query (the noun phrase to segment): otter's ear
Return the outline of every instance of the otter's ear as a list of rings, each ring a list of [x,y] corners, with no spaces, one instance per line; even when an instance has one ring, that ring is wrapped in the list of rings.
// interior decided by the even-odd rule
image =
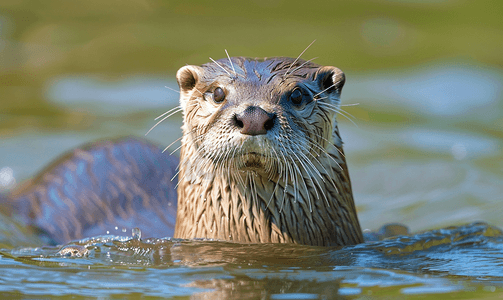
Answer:
[[[182,67],[178,70],[176,76],[178,84],[182,93],[186,94],[192,91],[196,85],[199,79],[199,77],[202,72],[202,68],[197,66],[190,65]]]
[[[335,67],[329,66],[324,66],[319,69],[317,73],[316,79],[318,83],[321,90],[330,93],[336,92],[340,94],[343,86],[345,82],[345,74],[339,69]]]

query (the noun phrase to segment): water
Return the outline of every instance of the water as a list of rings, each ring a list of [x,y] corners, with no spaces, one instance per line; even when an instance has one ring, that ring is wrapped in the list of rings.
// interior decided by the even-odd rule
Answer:
[[[195,241],[173,240],[166,237],[150,238],[113,228],[105,235],[70,243],[63,253],[81,253],[82,257],[59,255],[61,247],[46,247],[37,237],[8,217],[0,216],[0,294],[7,297],[37,298],[44,297],[92,297],[139,298],[148,296],[169,297],[268,299],[316,299],[380,297],[491,298],[503,295],[503,237],[498,228],[503,228],[503,198],[503,131],[503,74],[499,70],[465,62],[447,61],[383,74],[348,74],[348,81],[343,91],[343,104],[360,104],[343,108],[355,117],[354,124],[339,115],[360,221],[363,228],[374,231],[387,222],[405,223],[415,235],[337,249],[292,245],[251,245],[199,240]],[[14,188],[61,154],[85,142],[122,135],[144,135],[153,124],[156,116],[176,105],[178,94],[163,86],[176,87],[172,79],[146,76],[127,77],[122,81],[110,82],[93,75],[61,77],[46,83],[45,96],[50,104],[83,114],[86,126],[76,130],[69,128],[42,132],[27,130],[15,135],[3,136],[0,148],[0,190],[7,191]],[[167,145],[180,136],[181,116],[175,115],[146,136],[161,145]]]
[[[72,243],[87,251],[85,256],[63,256],[58,253],[59,247],[23,248],[2,253],[0,264],[2,271],[2,292],[15,293],[21,290],[25,296],[44,296],[50,288],[50,295],[73,296],[118,297],[133,298],[139,295],[165,297],[192,295],[198,298],[222,299],[231,297],[250,299],[331,299],[338,296],[358,297],[368,295],[381,296],[442,295],[448,293],[474,293],[478,296],[500,294],[503,289],[503,280],[501,273],[503,254],[503,237],[500,230],[482,223],[477,223],[464,227],[455,227],[447,229],[337,249],[292,245],[257,245],[198,240],[145,239],[141,240],[124,236],[101,236]]]

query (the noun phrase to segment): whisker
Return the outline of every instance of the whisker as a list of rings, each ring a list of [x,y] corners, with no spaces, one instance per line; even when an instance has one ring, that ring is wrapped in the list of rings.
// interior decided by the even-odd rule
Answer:
[[[158,125],[162,122],[169,118],[170,116],[174,115],[174,114],[182,111],[183,109],[181,107],[177,107],[178,109],[166,116],[159,121],[146,132],[148,133],[145,133],[145,137],[149,133]]]
[[[342,112],[356,120],[356,117],[351,114],[348,112],[339,107],[341,105],[337,106],[329,103],[323,102],[321,103],[320,101],[320,105],[321,104],[332,107],[336,110],[338,110],[335,112]]]
[[[325,184],[326,182],[325,180],[319,171],[303,152],[305,151],[299,151],[299,153],[308,163],[308,165],[310,165],[312,169]],[[316,178],[316,177],[311,176],[311,177],[314,181],[314,182],[319,188],[328,206],[330,206],[329,203],[328,199],[326,196],[324,189]]]
[[[175,174],[170,180],[171,181],[172,181],[178,176],[181,171],[181,170],[182,169],[178,170]],[[181,180],[180,180],[175,187],[175,190],[177,188],[178,184]]]
[[[310,47],[316,40],[316,39],[308,45],[300,54],[289,67],[283,76],[283,79],[285,79],[289,72],[292,66],[295,65],[295,64],[300,58]]]
[[[266,210],[268,208],[275,194],[279,184],[279,180],[278,180],[275,185],[275,188],[274,188],[270,198],[266,206]],[[279,176],[281,179],[281,172]]]
[[[226,54],[228,58],[232,68],[235,75],[236,77],[237,75],[237,74],[232,61],[226,49],[224,49]]]
[[[175,92],[180,93],[180,91],[178,90],[176,90],[168,86],[165,86],[165,88],[169,89]]]
[[[159,116],[154,119],[155,120],[159,120],[157,119],[161,118],[167,114],[168,114],[177,109],[184,109],[180,106],[177,106],[165,112]]]
[[[354,116],[342,110],[329,105],[329,104],[321,102],[317,104],[324,105],[325,105],[327,109],[339,114],[343,116],[356,126],[358,128],[360,127],[348,116],[345,115],[348,114],[352,117],[356,119]]]
[[[300,66],[294,69],[289,73],[292,74],[296,71],[301,68],[308,63],[318,58],[319,57],[315,57],[315,58],[310,59],[301,64]]]
[[[355,127],[359,128],[359,127],[352,119],[345,115],[345,113],[347,114],[349,113],[345,112],[344,113],[341,111],[338,112],[338,113],[343,116],[351,122]],[[351,116],[354,118],[354,116],[350,115]]]
[[[181,145],[171,152],[169,155],[173,155],[173,153],[174,153],[183,147],[183,144],[181,144]]]
[[[335,147],[340,154],[345,158],[345,156],[341,150],[333,143],[329,141],[329,140],[318,134],[314,133],[312,133],[326,141],[329,144]],[[317,144],[317,141],[313,141],[311,138],[306,136],[306,137],[312,144],[313,145],[319,148],[319,150],[320,150],[330,157],[331,157],[327,151]],[[342,168],[337,161],[334,160],[339,167],[343,170]]]
[[[355,116],[348,112],[340,108],[339,107],[339,111],[344,113],[355,120],[357,119]]]
[[[290,164],[286,163],[285,167],[285,172],[283,181],[285,182],[285,185],[283,189],[283,195],[279,212],[280,214],[282,211],[288,186],[288,178],[289,170],[291,173],[291,168]],[[284,151],[288,152],[287,150],[281,141],[279,141]],[[281,151],[281,153],[286,162],[286,158],[283,154]]]
[[[300,174],[303,178],[301,170],[299,168],[295,163],[295,160],[291,157],[289,157],[294,167],[299,174]],[[311,200],[310,194],[309,192],[307,193],[308,197],[308,202],[310,206],[310,210],[312,213]],[[305,179],[300,181],[304,184],[304,186],[305,190],[308,191],[309,190]],[[304,165],[303,167],[306,172],[306,175],[308,175],[312,182],[312,176],[305,167]],[[314,185],[314,181],[313,183],[314,190],[316,194],[317,199],[319,196],[316,188]]]
[[[223,70],[231,77],[233,76],[221,65],[216,61],[210,57],[208,58],[215,63],[217,65]]]
[[[290,171],[290,175],[293,176],[293,171],[290,164],[288,164],[287,167],[286,172],[285,185],[282,199],[279,213],[281,214],[283,210],[284,205],[287,192],[288,186],[288,174]]]
[[[283,176],[283,172],[287,169],[281,163],[281,167],[279,171],[278,180],[276,183],[276,184],[270,199],[266,207],[267,208],[268,208],[270,203],[272,200],[280,181]],[[285,157],[282,151],[280,151],[281,156],[283,157],[283,161],[287,162],[286,161]],[[277,154],[275,150],[276,155],[277,157]],[[279,158],[278,156],[278,160],[279,162]],[[283,144],[282,147],[284,148]]]
[[[308,153],[317,163],[325,172],[327,174],[331,173],[323,166],[323,165],[318,159],[318,158],[314,156],[311,152],[308,152]],[[339,190],[336,184],[333,180],[331,176],[327,176],[327,177],[332,185],[333,186],[335,187],[337,194],[339,191]],[[328,201],[327,199],[327,204],[329,208],[330,206]]]
[[[308,174],[310,178],[313,182],[313,188],[316,183],[314,181],[316,180],[317,183],[317,179],[312,176],[311,172],[309,172],[306,166],[303,162],[295,152],[296,151],[292,151],[292,152],[306,172],[307,176]],[[314,188],[316,195],[317,199],[319,199],[319,195],[317,190],[316,187]],[[301,174],[302,174],[299,169],[297,165],[294,163],[294,167],[297,168],[298,172]],[[292,162],[294,162],[293,160],[293,158],[292,157]],[[318,184],[319,186],[319,183]]]
[[[181,137],[177,139],[170,144],[165,148],[164,149],[162,152],[163,153],[168,149],[175,143],[179,141],[184,137],[182,135]]]
[[[294,200],[293,198],[294,203],[296,203],[299,197],[298,196],[299,191],[298,190],[298,181],[297,173],[294,173],[294,180],[293,184],[294,190]],[[302,175],[300,172],[298,175],[302,177]]]
[[[254,197],[251,197],[255,199],[254,200],[256,207],[258,207],[258,197],[256,184],[254,175],[253,173],[252,175],[250,171],[250,177],[253,188]]]
[[[325,181],[320,172],[319,171],[303,152],[299,151],[299,153],[307,162],[310,167],[315,171],[316,175],[317,175],[321,178],[324,183]]]
[[[333,84],[320,92],[314,95],[313,98],[316,97],[321,94],[325,92],[330,89],[336,85],[336,83]]]
[[[201,96],[203,96],[204,98],[204,93],[203,93],[198,89],[195,87],[193,88],[201,94]]]
[[[181,106],[177,106],[165,112],[159,116],[154,119],[154,120],[158,120],[160,118],[164,117],[163,119],[158,122],[148,130],[145,136],[150,132],[158,125],[164,121],[168,118],[177,113],[183,111],[183,109]],[[194,103],[192,104],[186,106],[189,107],[190,107],[198,105],[198,103]],[[165,115],[170,114],[167,116]]]

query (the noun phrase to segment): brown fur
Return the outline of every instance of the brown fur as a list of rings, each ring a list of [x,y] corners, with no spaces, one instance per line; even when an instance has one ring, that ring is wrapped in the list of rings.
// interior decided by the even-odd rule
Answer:
[[[231,60],[221,60],[201,66],[185,66],[178,71],[177,78],[181,91],[180,101],[184,116],[183,135],[180,162],[177,217],[174,238],[208,238],[241,242],[264,243],[294,243],[324,246],[346,245],[360,243],[363,239],[354,204],[348,171],[337,126],[336,113],[339,107],[341,89],[344,83],[344,75],[338,68],[320,66],[310,62],[288,58],[277,58],[257,60],[238,57]],[[261,107],[265,112],[276,115],[275,126],[265,134],[255,135],[242,134],[231,120],[250,106]],[[294,106],[288,97],[295,87],[301,87],[309,99],[300,106]],[[217,86],[225,91],[225,100],[221,103],[211,102],[211,94]]]

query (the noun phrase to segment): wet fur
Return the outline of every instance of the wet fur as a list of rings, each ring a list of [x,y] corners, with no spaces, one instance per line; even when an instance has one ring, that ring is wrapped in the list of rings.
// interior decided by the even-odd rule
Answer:
[[[340,92],[345,79],[343,73],[337,68],[320,66],[310,62],[288,58],[277,58],[257,60],[239,57],[216,61],[199,67],[187,66],[178,71],[177,77],[181,90],[180,100],[184,118],[178,193],[178,208],[175,238],[210,238],[243,242],[266,243],[295,243],[326,246],[356,244],[363,241],[354,205],[348,172],[335,116],[338,111]],[[248,136],[241,134],[229,120],[250,105],[258,106],[266,111],[277,114],[277,125],[263,136]],[[288,103],[289,94],[295,86],[303,86],[314,100],[298,110]],[[226,100],[221,104],[216,104],[208,100],[205,94],[210,93],[216,86],[226,90]]]
[[[62,156],[16,190],[2,201],[2,213],[9,214],[42,237],[47,244],[61,244],[73,240],[109,233],[119,235],[130,234],[132,228],[139,227],[146,237],[152,236],[159,237],[172,236],[175,222],[176,208],[176,181],[171,181],[179,160],[175,157],[163,154],[159,147],[149,142],[136,138],[127,137],[113,140],[95,142],[75,149]],[[121,230],[127,229],[126,234]]]
[[[184,118],[181,157],[178,176],[176,172],[177,159],[162,152],[158,147],[148,142],[134,138],[97,142],[76,149],[63,156],[11,194],[1,198],[3,212],[13,216],[46,238],[47,244],[60,244],[76,239],[103,234],[110,230],[112,234],[124,234],[121,230],[114,232],[114,227],[131,229],[138,226],[145,236],[165,237],[173,235],[174,215],[177,215],[174,236],[181,238],[212,238],[231,241],[264,243],[271,242],[317,245],[345,245],[363,242],[353,200],[351,186],[336,119],[344,76],[338,68],[320,66],[304,60],[285,58],[257,60],[238,57],[221,60],[198,67],[186,66],[179,70],[177,77],[181,89],[180,106],[160,116],[160,122],[178,111],[183,111]],[[228,122],[233,114],[246,108],[250,104],[259,106],[278,115],[276,126],[265,135],[251,138],[244,136]],[[302,85],[314,100],[300,109],[293,108],[287,101],[293,86]],[[223,104],[217,105],[203,98],[203,94],[217,86],[225,88],[228,96]],[[178,177],[178,209],[175,189]]]

